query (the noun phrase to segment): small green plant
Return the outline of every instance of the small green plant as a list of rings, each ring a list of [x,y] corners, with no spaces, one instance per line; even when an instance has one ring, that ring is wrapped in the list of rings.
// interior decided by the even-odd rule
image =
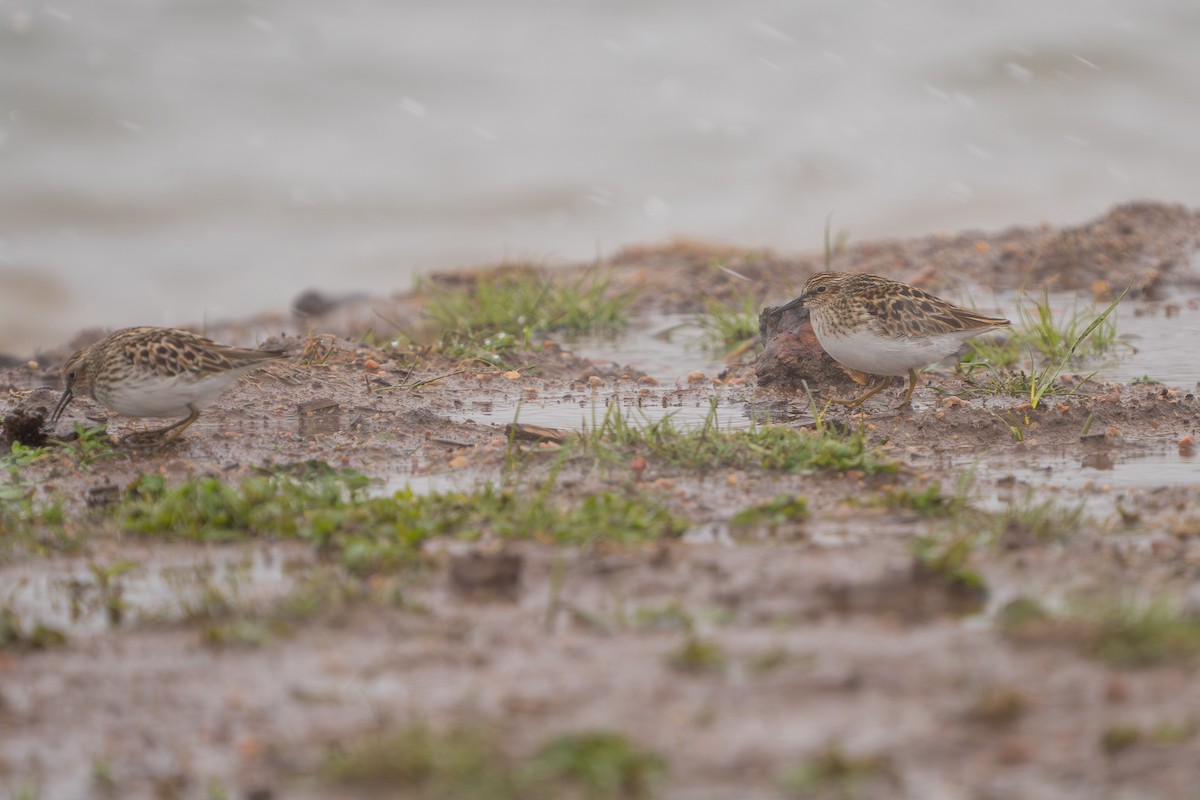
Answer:
[[[102,566],[96,563],[89,564],[89,568],[92,573],[103,604],[109,624],[115,627],[121,624],[124,614],[128,607],[123,598],[123,588],[120,578],[128,572],[137,568],[138,563],[126,560],[122,560],[114,563]]]
[[[448,800],[455,798],[478,798],[482,800],[517,800],[519,792],[513,767],[502,752],[498,735],[490,729],[482,727],[459,727],[439,732],[425,723],[414,723],[404,729],[365,735],[326,755],[320,771],[324,780],[361,790],[385,790],[395,796]]]
[[[1057,392],[1056,382],[1066,367],[1076,359],[1093,358],[1110,350],[1117,341],[1116,322],[1109,318],[1129,290],[1128,288],[1099,313],[1075,313],[1064,319],[1055,319],[1047,294],[1029,311],[1024,305],[1018,304],[1019,322],[1014,332],[999,345],[993,340],[980,337],[969,341],[970,351],[962,363],[969,372],[976,367],[1011,368],[1018,364],[1023,354],[1029,355],[1028,392],[1031,406],[1036,409],[1044,396]],[[1009,380],[1008,386],[1023,384],[1025,376],[1023,372],[1015,385]]]
[[[680,646],[669,656],[668,661],[671,667],[680,672],[694,674],[720,672],[725,668],[726,658],[722,649],[714,642],[689,635]]]
[[[693,615],[689,612],[677,601],[673,601],[663,606],[638,608],[635,617],[635,622],[638,628],[653,630],[681,630],[690,632],[693,628]]]
[[[530,336],[559,331],[569,334],[618,329],[628,323],[627,308],[634,296],[629,293],[616,293],[611,290],[612,277],[592,268],[573,281],[529,268],[479,275],[469,289],[432,289],[425,312],[444,330],[475,337],[505,333],[518,340],[528,340]]]
[[[943,494],[939,484],[931,484],[920,491],[901,488],[895,488],[885,491],[881,498],[882,504],[889,509],[909,511],[925,517],[945,517],[961,511],[965,505],[965,498],[958,496],[948,496]]]
[[[0,563],[7,556],[18,553],[33,554],[43,554],[49,552],[72,552],[80,547],[80,538],[65,525],[66,511],[64,503],[60,497],[54,496],[44,499],[38,496],[35,484],[10,473],[10,482],[0,482]]]
[[[321,551],[331,553],[355,573],[367,573],[414,563],[422,543],[435,536],[525,538],[571,545],[587,545],[601,540],[634,543],[681,535],[685,525],[650,495],[600,492],[563,504],[552,499],[552,481],[535,491],[502,491],[489,486],[470,492],[416,494],[406,488],[386,498],[367,494],[368,478],[356,472],[331,470],[300,478],[284,472],[249,478],[234,486],[210,477],[194,478],[171,487],[158,475],[144,475],[129,488],[126,499],[108,510],[109,518],[123,530],[151,535],[214,541],[232,541],[264,536],[304,539]]]
[[[476,361],[498,369],[509,369],[518,365],[511,360],[518,355],[519,343],[516,337],[506,331],[484,336],[476,336],[472,334],[454,331],[443,332],[438,351],[464,362]]]
[[[0,650],[10,649],[17,650],[42,650],[65,645],[67,641],[66,635],[58,629],[38,623],[30,627],[25,625],[10,605],[0,606]]]
[[[420,721],[402,728],[363,735],[326,754],[318,774],[326,781],[367,793],[376,791],[421,800],[519,800],[523,798],[581,797],[590,800],[638,800],[649,797],[666,764],[662,757],[635,744],[617,732],[587,731],[554,737],[529,758],[519,761],[505,754],[500,730],[488,724],[459,725],[442,731]]]
[[[1131,604],[1116,604],[1102,610],[1097,621],[1098,626],[1093,651],[1096,656],[1116,666],[1142,666],[1166,663],[1193,662],[1200,658],[1200,618],[1179,612],[1163,599],[1142,607]]]
[[[955,592],[972,595],[986,595],[987,583],[981,574],[970,565],[972,554],[976,545],[976,536],[966,534],[920,536],[914,539],[912,548],[915,559],[914,565],[916,577],[939,581]]]
[[[790,797],[803,798],[854,798],[862,796],[887,796],[878,792],[883,789],[896,790],[897,778],[892,762],[884,756],[850,756],[837,745],[830,745],[827,749],[784,773],[780,782]]]
[[[1118,667],[1138,667],[1174,663],[1191,664],[1200,662],[1200,617],[1181,612],[1165,598],[1149,603],[1111,602],[1068,613],[1050,614],[1036,600],[1017,598],[1002,609],[998,617],[998,625],[1003,632],[1012,636],[1027,636],[1031,631],[1038,634],[1035,638],[1071,643],[1090,655]]]
[[[965,382],[975,396],[1010,396],[1027,394],[1033,384],[1033,379],[1023,371],[1001,368],[987,370],[981,377],[977,377],[975,373],[969,373],[965,378]]]
[[[26,783],[20,783],[13,791],[11,795],[11,800],[39,800],[40,794],[36,786]]]
[[[1109,351],[1117,342],[1116,322],[1107,318],[1124,294],[1106,309],[1098,314],[1094,311],[1075,311],[1068,315],[1055,315],[1048,294],[1044,292],[1040,300],[1034,302],[1032,310],[1026,302],[1017,302],[1017,323],[1007,338],[976,337],[968,341],[968,353],[962,364],[969,369],[974,366],[987,365],[993,368],[1014,368],[1021,362],[1022,357],[1032,353],[1040,362],[1051,363],[1077,358],[1082,359],[1096,357]]]
[[[86,470],[98,461],[114,458],[124,458],[124,454],[114,449],[104,426],[85,428],[81,423],[75,422],[74,427],[76,439],[68,441],[53,439],[45,446],[37,447],[29,447],[18,442],[13,442],[9,453],[0,458],[0,468],[8,468],[14,477],[17,471],[28,466],[53,461],[63,455],[72,457],[76,467]]]
[[[1000,511],[989,516],[987,531],[993,542],[1005,536],[1014,544],[1027,540],[1040,542],[1059,541],[1069,538],[1078,532],[1084,523],[1083,504],[1066,505],[1053,498],[1038,501],[1031,488],[1022,499],[1012,501]]]
[[[1010,601],[1001,608],[996,619],[997,625],[1002,632],[1009,633],[1015,633],[1030,625],[1048,620],[1052,617],[1038,600],[1025,596],[1020,596]]]
[[[1116,725],[1108,728],[1101,734],[1100,741],[1101,748],[1107,755],[1115,755],[1130,748],[1143,739],[1142,731],[1134,725]]]
[[[751,292],[743,291],[737,295],[732,305],[724,304],[714,299],[708,300],[706,304],[706,315],[699,320],[704,333],[703,340],[708,351],[720,355],[724,355],[731,352],[743,353],[750,349],[759,337],[759,304]]]
[[[657,754],[637,746],[620,733],[597,731],[559,736],[546,744],[525,766],[521,773],[526,782],[537,786],[572,785],[580,787],[589,800],[634,800],[650,796],[654,785],[665,769],[665,760]]]
[[[85,470],[98,461],[115,458],[124,458],[126,455],[114,449],[105,427],[101,426],[90,428],[85,428],[79,423],[75,423],[74,429],[77,437],[74,441],[61,442],[62,448],[74,454],[80,467]]]
[[[804,520],[808,516],[807,501],[801,495],[779,494],[766,503],[739,510],[730,520],[730,525],[736,527],[747,526],[774,527]]]
[[[610,405],[602,422],[590,430],[586,429],[578,436],[584,447],[598,457],[625,462],[629,449],[686,469],[707,470],[717,468],[767,469],[793,473],[822,469],[838,471],[859,470],[868,474],[895,470],[897,466],[883,460],[877,449],[868,445],[865,435],[860,432],[842,433],[831,427],[822,427],[815,432],[776,425],[755,425],[745,430],[720,430],[715,399],[702,425],[677,429],[669,416],[656,421],[644,420],[643,424],[634,424],[617,403]]]
[[[117,786],[111,762],[106,757],[98,756],[92,759],[91,781],[93,788],[99,795],[107,797],[115,796]]]
[[[0,468],[7,469],[14,471],[32,464],[52,458],[55,448],[49,446],[37,447],[29,447],[18,441],[13,441],[9,453],[0,458]]]
[[[1029,707],[1029,700],[1021,690],[1009,687],[988,687],[976,696],[969,709],[967,715],[970,720],[997,727],[1011,726],[1025,714]]]
[[[1148,738],[1152,743],[1160,745],[1174,745],[1188,742],[1195,738],[1200,729],[1200,725],[1193,719],[1189,719],[1182,722],[1170,721],[1164,721],[1155,726],[1151,731]]]

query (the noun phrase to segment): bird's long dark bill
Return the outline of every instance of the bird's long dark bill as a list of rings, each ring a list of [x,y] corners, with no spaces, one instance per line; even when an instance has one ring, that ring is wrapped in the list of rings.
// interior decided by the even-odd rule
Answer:
[[[773,310],[772,315],[775,316],[794,309],[803,307],[803,297],[797,297],[791,301]]]
[[[73,398],[73,394],[72,390],[68,388],[64,392],[54,410],[50,419],[50,424],[55,425],[61,415]]]

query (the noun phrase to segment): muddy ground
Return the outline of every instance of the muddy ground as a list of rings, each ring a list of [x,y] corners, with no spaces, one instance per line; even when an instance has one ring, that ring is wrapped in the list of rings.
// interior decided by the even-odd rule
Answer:
[[[520,760],[563,732],[615,731],[660,756],[667,767],[648,795],[669,798],[1190,798],[1200,792],[1200,691],[1194,654],[1129,667],[1096,656],[1087,630],[1052,624],[1016,635],[1002,624],[1003,611],[1020,596],[1064,612],[1166,598],[1182,616],[1200,615],[1200,474],[1189,442],[1200,433],[1199,361],[1170,357],[1188,380],[1138,384],[1096,377],[1031,409],[1028,396],[976,396],[962,375],[945,366],[927,372],[909,410],[896,411],[900,389],[885,391],[859,416],[834,409],[826,420],[864,429],[897,471],[793,474],[750,469],[690,471],[657,464],[601,465],[586,457],[566,460],[553,491],[568,499],[603,489],[655,493],[690,526],[683,538],[645,545],[568,548],[534,542],[439,543],[416,569],[367,579],[367,595],[303,619],[261,642],[218,643],[180,608],[214,583],[246,609],[271,604],[309,573],[351,582],[299,542],[191,544],[128,536],[95,538],[81,552],[34,554],[19,549],[0,556],[0,602],[28,629],[40,622],[67,633],[61,646],[0,648],[0,791],[11,797],[358,797],[368,790],[334,781],[321,768],[331,751],[370,733],[422,722],[438,729],[483,726],[499,731],[505,756]],[[613,404],[700,420],[715,397],[722,421],[737,426],[764,409],[783,425],[812,426],[809,402],[788,370],[759,361],[696,370],[692,351],[645,360],[636,349],[665,315],[700,313],[708,298],[733,299],[748,286],[768,306],[789,299],[823,259],[680,243],[626,249],[607,261],[617,287],[640,285],[633,333],[592,353],[587,343],[536,343],[515,373],[434,356],[418,360],[360,342],[423,329],[420,292],[376,298],[303,298],[304,311],[209,327],[207,334],[226,343],[282,346],[295,358],[242,380],[171,448],[37,474],[45,491],[74,502],[145,473],[237,479],[260,465],[318,459],[424,492],[512,480],[507,422],[574,427]],[[1075,292],[1086,303],[1124,289],[1162,335],[1200,332],[1200,212],[1147,203],[1120,207],[1089,225],[852,244],[833,255],[832,268],[882,273],[958,299],[967,291],[986,308],[989,289]],[[1083,509],[1083,523],[1064,536],[1039,537],[1017,528],[968,558],[987,586],[968,601],[915,569],[913,542],[953,522],[879,500],[936,484],[983,510],[1045,501]],[[85,330],[77,339],[0,369],[0,414],[54,405],[65,356],[102,332]],[[516,583],[497,593],[469,591],[472,579],[452,575],[456,555],[475,550],[485,559],[515,553]],[[738,532],[728,524],[735,513],[783,494],[804,496],[810,514],[803,521]],[[98,568],[123,562],[125,612],[117,625],[96,608]],[[516,480],[537,484],[550,468],[530,442]],[[104,409],[77,399],[70,414],[103,419]],[[714,658],[680,659],[689,643],[711,646]],[[140,422],[113,417],[111,434],[139,430]],[[817,393],[853,386],[837,371]],[[429,796],[394,786],[369,796]],[[471,282],[466,272],[435,277],[443,285]]]

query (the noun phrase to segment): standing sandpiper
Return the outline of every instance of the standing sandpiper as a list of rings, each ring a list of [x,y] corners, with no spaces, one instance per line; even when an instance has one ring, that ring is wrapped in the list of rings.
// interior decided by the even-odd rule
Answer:
[[[198,418],[200,411],[233,385],[241,375],[285,354],[280,351],[238,349],[222,345],[188,331],[153,327],[136,327],[119,330],[75,353],[64,366],[65,390],[51,417],[51,426],[57,421],[76,393],[85,394],[119,414],[134,417],[187,417],[167,427],[146,432],[156,436],[166,434],[165,441],[176,439]]]
[[[798,298],[774,310],[774,315],[798,307],[808,308],[813,329],[821,345],[832,358],[844,366],[874,376],[865,393],[851,400],[833,400],[848,406],[859,406],[887,385],[887,377],[908,375],[909,383],[902,405],[909,405],[915,386],[918,370],[935,363],[957,351],[964,341],[978,334],[1011,326],[1009,320],[989,317],[954,305],[905,283],[872,274],[821,272],[809,278]]]

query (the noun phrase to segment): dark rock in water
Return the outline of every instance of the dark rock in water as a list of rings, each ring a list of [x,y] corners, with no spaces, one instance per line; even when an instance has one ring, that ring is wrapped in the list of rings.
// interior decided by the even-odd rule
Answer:
[[[303,317],[321,317],[350,302],[363,299],[368,296],[363,293],[350,293],[339,295],[332,295],[311,289],[303,292],[292,302],[292,310],[295,315]]]
[[[755,361],[755,372],[759,386],[801,392],[806,381],[811,391],[823,393],[853,391],[857,386],[842,367],[823,350],[812,329],[808,309],[800,308],[776,314],[774,308],[765,308],[760,315],[760,332],[765,345]]]
[[[302,293],[293,301],[292,306],[293,313],[302,316],[321,316],[330,312],[339,305],[339,300],[328,295],[315,290],[307,290]]]

